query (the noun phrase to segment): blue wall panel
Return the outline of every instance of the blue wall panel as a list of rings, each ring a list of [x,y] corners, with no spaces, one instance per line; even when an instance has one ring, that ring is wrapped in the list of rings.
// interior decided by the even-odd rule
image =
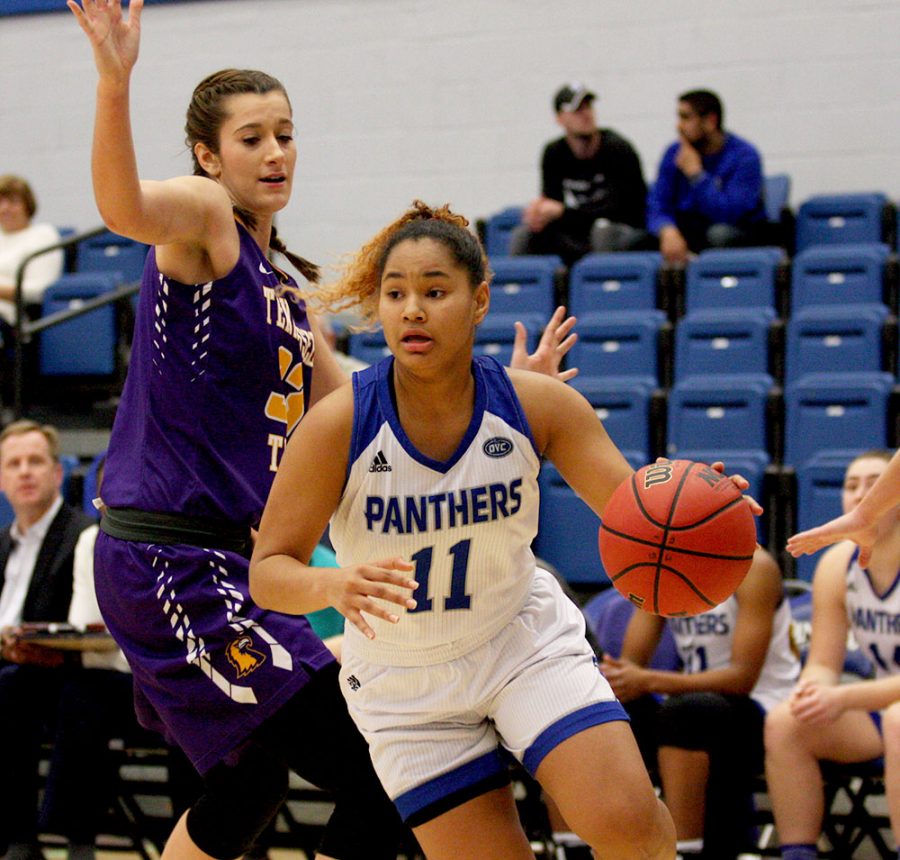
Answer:
[[[43,12],[69,12],[64,0],[3,0],[0,4],[0,17]],[[144,0],[145,5],[164,3],[183,2],[187,0]]]

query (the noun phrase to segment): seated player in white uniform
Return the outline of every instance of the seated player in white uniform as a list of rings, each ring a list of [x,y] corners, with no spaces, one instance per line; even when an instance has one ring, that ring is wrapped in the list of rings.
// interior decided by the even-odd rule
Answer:
[[[888,810],[895,838],[900,837],[900,586],[900,508],[894,507],[881,517],[867,570],[859,566],[859,547],[849,540],[836,544],[822,556],[814,572],[811,648],[799,680],[788,700],[770,711],[765,726],[766,776],[784,859],[789,860],[813,860],[825,810],[819,761],[862,762],[884,756]],[[890,451],[869,451],[855,458],[846,468],[842,496],[843,512],[849,514],[888,466]],[[875,678],[851,683],[841,683],[849,632],[873,664]]]

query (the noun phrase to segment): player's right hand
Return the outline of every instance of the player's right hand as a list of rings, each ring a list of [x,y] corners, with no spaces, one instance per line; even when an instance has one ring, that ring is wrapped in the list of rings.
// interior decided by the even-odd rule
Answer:
[[[67,4],[93,46],[96,66],[101,78],[126,82],[131,70],[138,58],[140,35],[140,18],[144,0],[130,0],[127,20],[123,19],[122,0],[79,0],[67,0]]]
[[[406,575],[415,569],[414,565],[399,557],[341,568],[330,584],[329,603],[369,639],[375,639],[375,632],[366,621],[363,612],[395,624],[399,621],[399,617],[380,601],[388,601],[410,610],[416,607],[416,601],[403,590],[415,591],[419,584]]]

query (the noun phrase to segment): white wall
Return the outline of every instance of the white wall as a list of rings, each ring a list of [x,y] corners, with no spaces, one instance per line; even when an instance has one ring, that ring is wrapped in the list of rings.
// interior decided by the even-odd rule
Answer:
[[[351,249],[418,195],[430,202],[450,201],[473,219],[529,198],[537,188],[537,162],[542,144],[557,132],[549,102],[555,89],[567,79],[580,78],[599,93],[598,118],[635,142],[651,180],[661,151],[673,135],[675,95],[698,85],[718,90],[726,104],[726,125],[761,146],[767,172],[788,172],[793,177],[793,204],[816,192],[877,189],[897,197],[900,144],[900,3],[893,0],[300,0],[207,0],[144,9],[142,53],[133,83],[134,124],[142,176],[162,178],[191,170],[182,141],[183,114],[194,84],[207,73],[226,66],[260,67],[283,80],[294,103],[300,151],[294,203],[280,216],[279,229],[293,249],[324,263]],[[86,229],[97,224],[88,171],[95,74],[87,42],[69,12],[0,19],[0,172],[18,172],[32,180],[39,198],[41,219]]]

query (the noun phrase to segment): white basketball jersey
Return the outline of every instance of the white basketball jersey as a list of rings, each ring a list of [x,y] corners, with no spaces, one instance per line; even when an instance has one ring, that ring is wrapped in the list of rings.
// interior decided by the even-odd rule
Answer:
[[[848,565],[846,581],[846,602],[848,620],[852,634],[858,646],[873,665],[877,679],[900,673],[900,572],[883,595],[877,594],[868,573],[858,565],[858,547],[854,552]]]
[[[347,480],[341,502],[331,521],[330,536],[341,566],[399,556],[415,564],[417,609],[408,611],[393,603],[384,603],[401,619],[396,625],[367,615],[377,638],[368,641],[353,625],[346,625],[346,646],[356,655],[383,665],[424,665],[452,659],[487,641],[519,612],[529,592],[536,563],[530,547],[537,530],[539,503],[537,480],[541,461],[516,393],[504,369],[493,358],[475,357],[472,368],[475,384],[475,402],[472,420],[456,452],[445,462],[435,461],[415,449],[400,424],[392,395],[392,357],[353,375],[354,422]]]
[[[730,663],[733,639],[738,609],[738,598],[733,595],[723,603],[708,611],[696,616],[667,619],[686,672],[693,673],[726,667]],[[799,660],[791,644],[790,631],[791,615],[789,602],[784,599],[775,614],[770,642],[760,675],[750,696],[766,710],[786,698],[798,677],[800,669]]]

